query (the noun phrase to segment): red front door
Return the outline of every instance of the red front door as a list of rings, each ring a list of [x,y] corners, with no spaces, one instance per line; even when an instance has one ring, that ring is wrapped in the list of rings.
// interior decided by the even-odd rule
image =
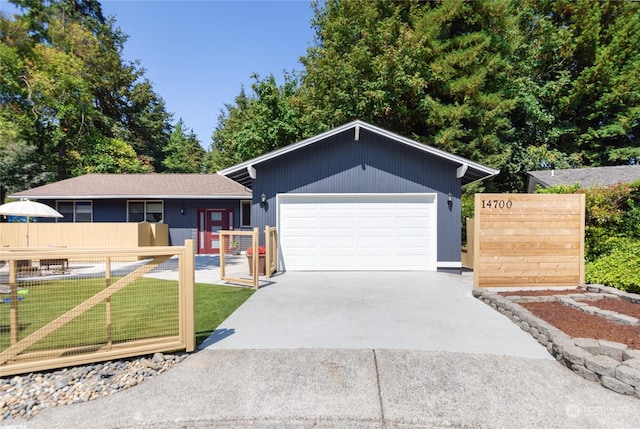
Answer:
[[[218,232],[221,230],[233,230],[233,210],[229,209],[198,209],[198,254],[220,254],[220,238]]]

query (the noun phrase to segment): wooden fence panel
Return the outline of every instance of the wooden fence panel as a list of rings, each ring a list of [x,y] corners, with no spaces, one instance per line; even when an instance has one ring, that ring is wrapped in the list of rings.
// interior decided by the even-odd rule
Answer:
[[[72,248],[128,248],[144,246],[168,246],[168,224],[152,224],[147,222],[135,223],[67,223],[33,222],[31,223],[0,223],[0,246],[16,248],[22,248],[27,247],[27,232],[29,236],[29,248],[44,248],[52,246],[62,246]]]
[[[573,286],[584,283],[584,242],[585,220],[585,194],[475,194],[474,240],[474,287],[508,287],[531,286],[547,287],[558,286]]]

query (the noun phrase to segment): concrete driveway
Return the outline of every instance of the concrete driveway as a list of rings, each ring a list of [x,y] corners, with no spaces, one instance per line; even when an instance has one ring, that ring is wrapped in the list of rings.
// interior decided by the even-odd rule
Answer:
[[[503,316],[471,295],[472,275],[457,275],[429,272],[287,272],[262,283],[262,288],[220,326],[202,346],[212,349],[302,348],[394,349],[440,351],[513,356],[552,360],[545,348]]]
[[[128,390],[97,400],[44,411],[29,422],[0,422],[13,428],[65,428],[78,425],[87,428],[473,428],[640,428],[639,400],[620,395],[582,378],[550,358],[544,349],[506,318],[471,296],[471,278],[435,273],[287,273],[270,280],[213,333],[201,349],[168,372]]]

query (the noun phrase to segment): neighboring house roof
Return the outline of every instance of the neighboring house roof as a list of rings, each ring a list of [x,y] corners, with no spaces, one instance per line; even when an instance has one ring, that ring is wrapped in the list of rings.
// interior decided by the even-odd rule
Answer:
[[[424,152],[452,162],[459,165],[458,173],[463,185],[490,177],[499,173],[499,171],[427,145],[401,136],[359,120],[356,120],[326,132],[294,144],[289,145],[220,171],[217,173],[228,177],[248,187],[252,186],[252,177],[256,174],[254,168],[258,164],[310,145],[320,143],[328,138],[343,132],[353,129],[355,138],[358,138],[360,130],[364,129],[388,138],[394,141],[417,149]]]
[[[251,198],[251,192],[243,186],[223,176],[216,174],[87,174],[19,192],[8,197],[13,198],[26,197],[36,199],[102,199],[125,198],[146,198],[165,199],[188,198],[213,199],[239,198],[246,199]]]
[[[620,183],[628,183],[640,180],[640,165],[626,165],[622,166],[595,167],[571,169],[549,170],[533,171],[529,172],[528,189],[529,193],[534,192],[537,184],[543,187],[559,185],[564,185],[569,186],[577,183],[583,188],[614,185]]]

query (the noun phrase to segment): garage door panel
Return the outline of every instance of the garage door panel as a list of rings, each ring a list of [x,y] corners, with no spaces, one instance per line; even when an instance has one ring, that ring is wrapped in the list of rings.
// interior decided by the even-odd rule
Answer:
[[[325,236],[319,238],[317,245],[322,248],[329,252],[330,249],[337,248],[343,249],[347,248],[352,252],[355,247],[355,239],[350,236],[343,236],[335,236],[331,237]]]
[[[431,195],[357,195],[323,194],[325,195],[279,196],[278,210],[281,257],[285,269],[296,270],[436,270],[436,240],[435,197]]]

